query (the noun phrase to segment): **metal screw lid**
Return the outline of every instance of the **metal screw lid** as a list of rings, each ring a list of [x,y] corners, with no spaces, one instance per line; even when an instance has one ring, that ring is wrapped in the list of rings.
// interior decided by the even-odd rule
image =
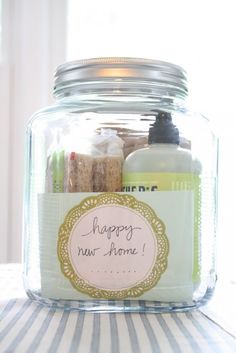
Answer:
[[[125,82],[129,81],[140,82],[149,82],[159,84],[173,87],[180,96],[185,97],[187,94],[187,79],[185,70],[179,66],[167,62],[161,61],[138,58],[114,57],[105,57],[103,58],[97,58],[68,62],[59,66],[56,71],[54,77],[54,92],[55,94],[64,88],[77,85],[75,83],[82,84],[87,82],[106,81],[113,81]]]

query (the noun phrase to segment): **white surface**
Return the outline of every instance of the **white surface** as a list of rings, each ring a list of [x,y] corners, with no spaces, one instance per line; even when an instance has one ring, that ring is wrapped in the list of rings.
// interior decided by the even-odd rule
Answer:
[[[229,332],[236,337],[236,283],[231,281],[232,282],[226,281],[219,281],[216,286],[216,289],[213,297],[209,303],[205,306],[201,308],[201,311],[211,319],[219,324],[223,328],[228,332]]]

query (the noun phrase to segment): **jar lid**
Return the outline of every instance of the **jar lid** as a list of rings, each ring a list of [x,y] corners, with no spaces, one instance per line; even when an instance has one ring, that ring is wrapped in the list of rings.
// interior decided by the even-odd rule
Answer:
[[[80,83],[102,81],[104,82],[109,81],[116,81],[120,82],[129,80],[130,81],[136,81],[158,83],[164,86],[172,86],[182,97],[187,95],[187,79],[185,70],[181,67],[168,62],[138,58],[114,57],[106,57],[102,58],[97,58],[68,62],[59,66],[56,71],[54,77],[54,93],[56,93],[63,88],[71,86]]]

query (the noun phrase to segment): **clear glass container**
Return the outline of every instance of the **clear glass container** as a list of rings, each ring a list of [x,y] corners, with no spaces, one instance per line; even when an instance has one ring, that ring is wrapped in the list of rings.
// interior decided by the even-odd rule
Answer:
[[[186,107],[187,89],[186,73],[181,67],[165,62],[132,58],[98,58],[71,62],[59,66],[55,74],[54,96],[56,101],[54,105],[38,112],[29,122],[27,132],[27,153],[24,208],[24,284],[28,296],[38,302],[64,308],[94,311],[141,311],[158,312],[190,309],[204,304],[212,295],[216,283],[215,260],[217,166],[217,139],[212,131],[208,120],[200,114],[191,111]]]

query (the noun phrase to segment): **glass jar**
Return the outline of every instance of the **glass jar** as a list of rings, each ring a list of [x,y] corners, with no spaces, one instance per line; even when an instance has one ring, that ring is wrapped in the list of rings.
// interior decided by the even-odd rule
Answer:
[[[191,111],[186,107],[187,87],[186,73],[181,67],[165,62],[132,58],[99,58],[71,62],[59,66],[55,75],[54,95],[56,100],[55,105],[40,111],[29,121],[27,133],[27,163],[25,183],[24,218],[24,286],[29,297],[39,302],[65,308],[100,311],[140,311],[159,312],[191,309],[206,302],[213,293],[216,279],[215,266],[216,200],[217,176],[217,139],[212,132],[207,119],[201,115]]]

